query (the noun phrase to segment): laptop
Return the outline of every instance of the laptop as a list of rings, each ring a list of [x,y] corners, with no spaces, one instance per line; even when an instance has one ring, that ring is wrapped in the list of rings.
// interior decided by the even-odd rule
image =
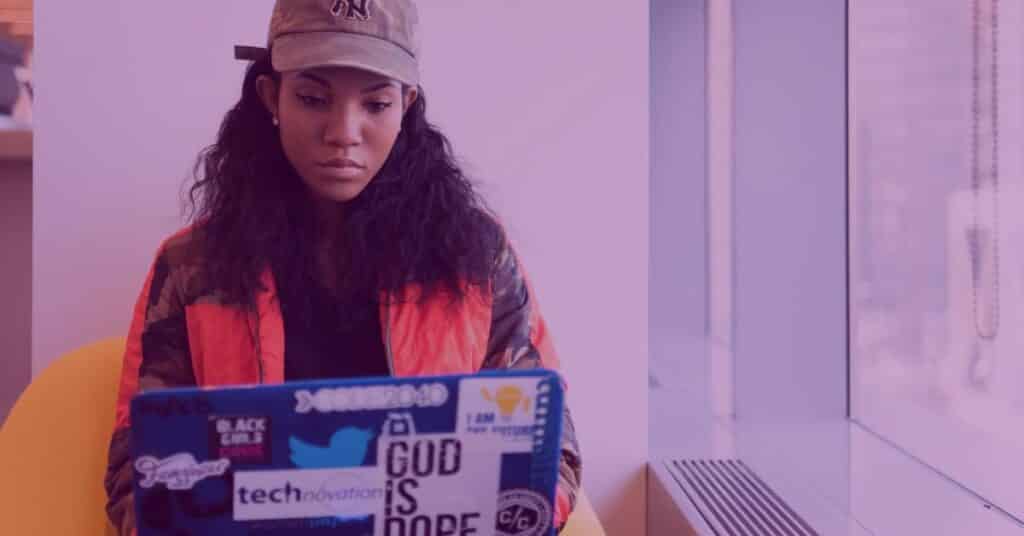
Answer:
[[[136,518],[139,536],[202,534],[235,535],[484,536],[547,536],[555,533],[552,521],[560,452],[563,394],[557,373],[539,369],[522,371],[489,371],[472,375],[319,381],[209,389],[171,389],[141,393],[131,404]]]

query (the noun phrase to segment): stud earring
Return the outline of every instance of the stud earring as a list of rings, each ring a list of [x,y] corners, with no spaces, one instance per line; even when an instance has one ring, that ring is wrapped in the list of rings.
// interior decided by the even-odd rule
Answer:
[[[272,119],[272,122],[274,126],[279,126],[279,121],[277,117],[275,115]]]

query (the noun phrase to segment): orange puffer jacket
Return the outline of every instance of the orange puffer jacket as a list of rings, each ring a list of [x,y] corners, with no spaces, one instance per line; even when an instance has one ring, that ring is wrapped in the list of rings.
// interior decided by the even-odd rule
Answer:
[[[255,311],[225,301],[217,291],[203,284],[193,229],[186,229],[171,237],[160,248],[135,307],[125,355],[105,485],[108,495],[108,515],[121,535],[134,534],[135,524],[133,500],[129,403],[139,391],[180,386],[214,386],[284,382],[285,338],[282,315],[276,298],[274,280],[269,271],[264,274],[264,290],[256,298]],[[506,246],[493,271],[489,292],[474,292],[453,306],[445,296],[418,301],[416,287],[407,288],[401,300],[381,300],[380,318],[389,367],[394,376],[407,376],[470,373],[484,369],[545,367],[556,370],[558,363],[550,337],[526,277],[510,247]],[[556,526],[562,526],[575,505],[581,474],[581,458],[568,408],[565,413],[560,474],[555,513]]]

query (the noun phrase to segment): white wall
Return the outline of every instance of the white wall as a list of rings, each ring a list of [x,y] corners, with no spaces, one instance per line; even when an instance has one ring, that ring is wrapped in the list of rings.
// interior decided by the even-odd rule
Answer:
[[[846,247],[845,0],[787,0],[769,3],[762,0],[734,0],[732,9],[734,29],[734,164],[733,187],[734,284],[733,293],[735,408],[737,419],[748,421],[846,417],[846,360],[847,352]]]
[[[647,452],[648,66],[648,10],[643,1],[602,10],[583,0],[531,4],[454,0],[420,2],[424,25],[424,85],[431,102],[431,117],[445,129],[511,227],[535,284],[564,362],[585,459],[587,488],[611,534],[643,534],[643,467]],[[158,241],[179,225],[177,195],[197,150],[212,139],[218,121],[238,92],[242,66],[230,60],[234,42],[261,44],[271,4],[269,0],[184,1],[160,4],[106,0],[86,3],[38,0],[38,135],[36,149],[34,368],[37,372],[60,353],[93,339],[125,333],[131,306]]]
[[[180,226],[179,193],[198,149],[211,142],[221,117],[238,94],[244,65],[232,60],[234,42],[261,43],[265,38],[266,21],[272,1],[240,0],[211,3],[194,0],[159,4],[105,0],[85,4],[40,0],[36,4],[38,25],[36,42],[37,132],[35,143],[33,373],[64,352],[98,338],[126,334],[133,303],[160,240]]]
[[[669,339],[683,336],[703,340],[707,334],[707,254],[707,150],[707,68],[707,6],[705,0],[651,0],[651,64],[655,67],[651,74],[651,197],[650,219],[651,249],[650,286],[658,291],[650,296],[650,330],[653,339]]]
[[[708,216],[708,99],[714,96],[707,91],[708,49],[707,0],[651,0],[651,91],[650,260],[649,274],[650,416],[649,435],[653,459],[659,452],[670,451],[676,456],[681,445],[694,440],[693,426],[707,421],[710,415],[709,394],[709,362],[707,348],[708,316]]]

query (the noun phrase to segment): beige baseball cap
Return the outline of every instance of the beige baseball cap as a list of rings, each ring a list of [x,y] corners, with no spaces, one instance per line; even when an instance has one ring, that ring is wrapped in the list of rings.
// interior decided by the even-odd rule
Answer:
[[[276,0],[270,24],[268,42],[273,67],[280,72],[330,66],[359,68],[398,80],[413,87],[419,84],[418,45],[416,33],[418,25],[418,14],[413,0]],[[235,46],[235,55],[238,59],[254,61],[266,57],[267,49],[257,47]]]

